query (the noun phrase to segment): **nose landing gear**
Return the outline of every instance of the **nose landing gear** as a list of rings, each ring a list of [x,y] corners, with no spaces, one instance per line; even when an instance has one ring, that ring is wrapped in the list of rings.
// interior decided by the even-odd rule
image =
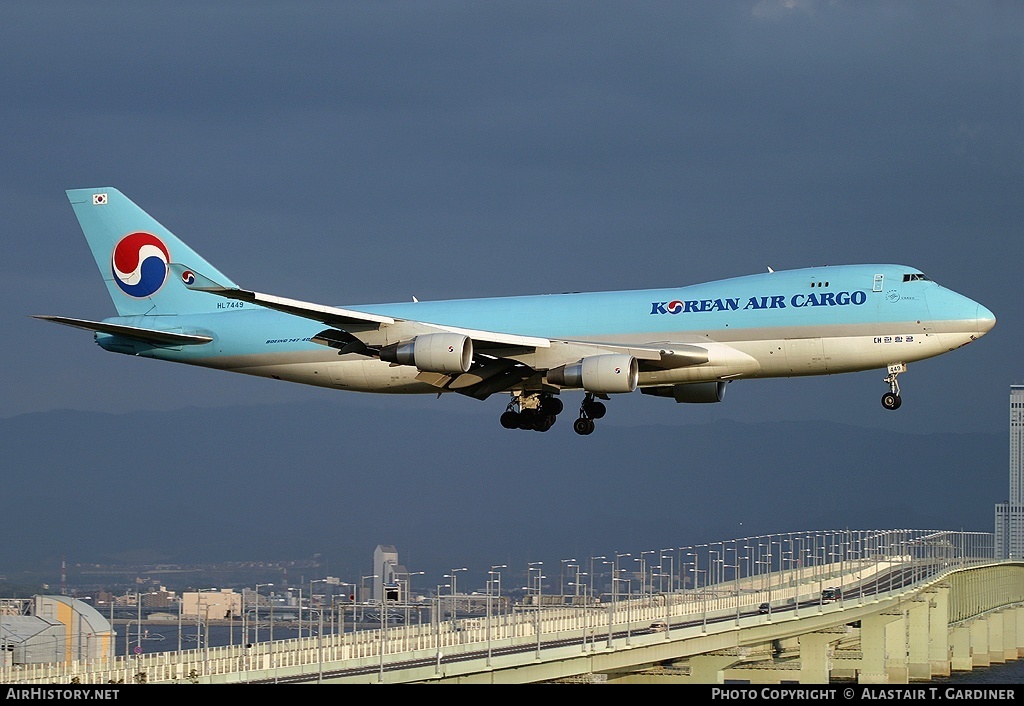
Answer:
[[[895,410],[899,408],[902,402],[897,377],[900,373],[906,372],[907,366],[901,362],[897,364],[892,364],[888,366],[888,376],[883,380],[890,384],[890,391],[884,394],[881,399],[881,403],[884,408],[890,410]]]

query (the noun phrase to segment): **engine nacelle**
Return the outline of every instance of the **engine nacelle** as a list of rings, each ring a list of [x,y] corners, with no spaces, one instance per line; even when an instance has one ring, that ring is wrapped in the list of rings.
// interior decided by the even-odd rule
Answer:
[[[548,382],[561,386],[582,388],[589,392],[602,393],[625,393],[634,391],[638,383],[638,364],[634,356],[623,354],[603,354],[585,357],[576,363],[549,370],[547,374]]]
[[[466,373],[470,368],[473,356],[472,340],[465,335],[452,333],[422,334],[409,341],[386,346],[380,350],[380,360],[403,365],[412,365],[422,372],[449,373]]]
[[[723,401],[728,381],[718,381],[715,382],[691,383],[642,388],[641,393],[657,396],[672,397],[679,403],[715,403]]]

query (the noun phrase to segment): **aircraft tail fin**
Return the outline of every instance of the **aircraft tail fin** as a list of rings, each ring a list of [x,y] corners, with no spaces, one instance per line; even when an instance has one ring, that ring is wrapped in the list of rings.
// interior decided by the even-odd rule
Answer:
[[[66,192],[118,314],[124,316],[185,314],[214,311],[221,299],[208,293],[191,290],[173,274],[168,265],[172,262],[186,262],[228,286],[234,285],[231,281],[151,216],[116,189],[109,187],[70,190]]]

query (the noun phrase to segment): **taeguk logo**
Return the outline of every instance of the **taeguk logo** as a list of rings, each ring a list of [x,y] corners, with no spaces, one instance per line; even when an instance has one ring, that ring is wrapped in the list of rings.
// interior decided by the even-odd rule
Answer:
[[[152,295],[160,289],[166,280],[170,257],[168,249],[160,239],[150,233],[136,232],[125,236],[115,245],[112,255],[112,273],[119,288],[126,294],[134,298],[144,298]]]

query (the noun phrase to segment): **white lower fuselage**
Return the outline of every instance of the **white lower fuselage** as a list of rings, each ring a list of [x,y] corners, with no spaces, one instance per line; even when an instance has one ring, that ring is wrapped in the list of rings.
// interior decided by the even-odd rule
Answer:
[[[505,332],[548,339],[551,345],[500,353],[542,373],[602,352],[601,346],[694,347],[707,351],[707,362],[674,366],[640,366],[639,387],[726,380],[832,374],[868,370],[925,359],[953,350],[983,335],[994,325],[994,315],[976,302],[927,280],[906,281],[916,270],[889,265],[855,265],[754,275],[669,290],[647,290],[370,305],[358,309],[428,324]],[[442,391],[411,365],[396,365],[365,354],[339,352],[311,341],[325,325],[251,304],[235,304],[221,313],[171,317],[138,317],[121,320],[128,325],[153,326],[152,319],[161,319],[161,329],[173,318],[176,330],[209,335],[214,341],[200,346],[115,348],[125,342],[97,336],[102,346],[128,353],[324,387],[378,393],[435,393]],[[401,324],[361,332],[359,337],[377,346],[400,342],[404,336]],[[541,385],[541,378],[530,378],[521,387]]]

